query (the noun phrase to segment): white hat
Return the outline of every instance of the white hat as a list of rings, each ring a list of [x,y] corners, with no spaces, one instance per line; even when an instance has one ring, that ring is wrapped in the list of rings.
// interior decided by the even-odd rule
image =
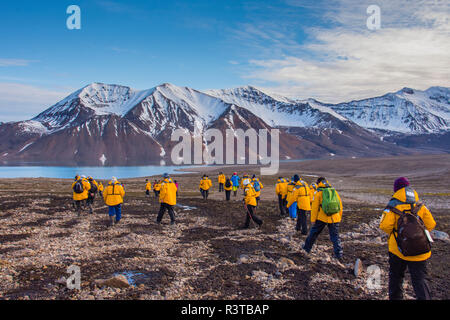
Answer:
[[[117,181],[117,178],[113,176],[111,180],[113,181]]]
[[[81,175],[81,178],[86,178],[86,176],[85,175]]]

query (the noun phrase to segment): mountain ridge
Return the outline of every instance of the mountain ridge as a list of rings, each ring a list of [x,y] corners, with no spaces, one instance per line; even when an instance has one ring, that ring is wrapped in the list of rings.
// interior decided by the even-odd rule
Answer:
[[[0,161],[4,164],[20,162],[87,164],[98,165],[100,158],[106,158],[106,165],[165,163],[170,161],[169,150],[175,145],[170,136],[174,129],[184,129],[192,135],[204,134],[208,128],[218,128],[223,132],[228,129],[266,128],[270,131],[275,128],[280,129],[280,154],[286,159],[310,157],[389,155],[400,153],[415,153],[427,147],[423,134],[432,134],[433,143],[429,144],[438,152],[445,152],[440,134],[448,132],[450,127],[449,87],[431,87],[424,91],[407,88],[378,97],[339,104],[325,104],[315,99],[297,100],[264,92],[252,85],[231,89],[199,91],[188,87],[180,87],[167,83],[145,90],[135,90],[130,87],[96,82],[88,85],[74,92],[29,120],[0,124],[0,134],[6,138],[0,141]],[[412,139],[408,135],[419,136]]]

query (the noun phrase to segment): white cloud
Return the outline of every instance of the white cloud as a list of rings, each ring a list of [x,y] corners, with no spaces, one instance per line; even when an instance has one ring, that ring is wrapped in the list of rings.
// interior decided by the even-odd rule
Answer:
[[[55,91],[29,85],[13,83],[0,83],[0,121],[16,121],[28,119],[36,115],[48,107],[59,101],[68,95],[70,91],[64,92]]]
[[[279,54],[276,57],[250,60],[251,70],[244,76],[257,82],[259,86],[264,86],[290,96],[302,98],[312,97],[328,102],[339,102],[382,94],[407,86],[419,89],[424,89],[434,85],[450,86],[450,59],[449,2],[437,1],[365,1],[359,2],[351,1],[332,1],[329,10],[322,16],[337,24],[332,28],[317,28],[308,30],[312,39],[301,45],[301,52]],[[367,5],[377,3],[381,8],[382,29],[370,32],[365,25]],[[266,35],[275,33],[266,31]]]
[[[36,61],[32,60],[16,59],[12,59],[0,58],[0,67],[20,66],[27,66]]]

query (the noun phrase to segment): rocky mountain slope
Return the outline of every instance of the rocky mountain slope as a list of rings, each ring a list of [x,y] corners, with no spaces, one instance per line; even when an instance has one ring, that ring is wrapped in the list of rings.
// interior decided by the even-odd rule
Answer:
[[[0,159],[4,165],[20,163],[74,165],[122,165],[169,164],[172,147],[177,143],[170,140],[174,129],[184,129],[192,135],[203,135],[207,129],[214,128],[221,130],[224,135],[227,129],[280,129],[280,159],[319,158],[334,156],[367,156],[404,154],[420,152],[418,148],[428,146],[435,150],[448,150],[444,141],[450,125],[449,88],[434,87],[424,91],[405,89],[376,98],[334,105],[324,104],[313,99],[295,100],[268,93],[250,86],[227,90],[213,90],[202,92],[186,87],[178,87],[167,83],[148,90],[137,91],[125,86],[93,83],[73,93],[30,120],[18,122],[0,124]],[[419,135],[425,135],[434,142],[429,142]]]

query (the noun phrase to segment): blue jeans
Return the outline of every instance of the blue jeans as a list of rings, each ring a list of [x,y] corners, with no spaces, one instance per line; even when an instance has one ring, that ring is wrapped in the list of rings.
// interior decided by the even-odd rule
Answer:
[[[115,206],[109,206],[109,215],[110,217],[115,216],[116,218],[115,220],[118,222],[121,218],[121,204],[119,204]]]
[[[303,249],[309,253],[317,238],[324,228],[325,226],[329,226],[328,227],[330,238],[333,244],[334,252],[335,257],[341,258],[343,254],[343,250],[340,242],[339,235],[339,223],[333,223],[329,224],[319,220],[317,220],[312,227],[308,236],[305,242]]]

